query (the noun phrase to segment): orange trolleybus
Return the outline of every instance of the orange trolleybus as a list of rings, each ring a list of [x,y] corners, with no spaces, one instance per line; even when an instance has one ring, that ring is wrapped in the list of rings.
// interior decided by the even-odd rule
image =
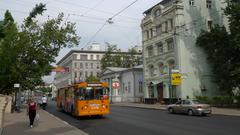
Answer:
[[[74,85],[59,89],[57,93],[57,108],[60,110],[70,113],[74,116],[90,116],[97,115],[101,116],[107,114],[109,114],[109,94],[108,83],[104,82],[95,83],[81,82],[79,83]]]

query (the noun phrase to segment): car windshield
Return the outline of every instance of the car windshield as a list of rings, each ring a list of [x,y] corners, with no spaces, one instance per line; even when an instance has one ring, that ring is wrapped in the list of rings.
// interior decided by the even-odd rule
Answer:
[[[201,104],[203,103],[198,100],[193,100],[191,101],[195,104]]]

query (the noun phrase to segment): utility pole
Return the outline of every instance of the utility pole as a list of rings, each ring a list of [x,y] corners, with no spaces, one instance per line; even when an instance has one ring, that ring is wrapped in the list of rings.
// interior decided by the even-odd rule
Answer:
[[[169,94],[170,104],[172,104],[172,84],[171,79],[172,81],[171,73],[172,75],[171,68],[169,66]]]

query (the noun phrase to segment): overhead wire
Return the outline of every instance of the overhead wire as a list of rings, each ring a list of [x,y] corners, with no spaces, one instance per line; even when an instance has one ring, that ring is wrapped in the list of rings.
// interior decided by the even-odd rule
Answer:
[[[107,23],[111,24],[113,22],[111,22],[113,18],[120,14],[121,13],[132,5],[138,1],[139,0],[135,0],[135,1],[131,3],[127,6],[115,14],[107,20],[106,21],[97,31],[90,39],[85,45],[83,48],[85,48],[91,41],[92,43],[92,41],[97,35],[104,27]]]
[[[101,4],[104,0],[102,0],[96,4],[92,9],[90,9],[83,13],[83,16],[85,13],[85,15],[91,11],[93,9],[94,9]]]
[[[105,11],[103,10],[95,9],[78,4],[69,2],[68,2],[61,0],[54,0],[54,1],[66,4],[79,7],[91,10],[101,13],[108,14],[114,14],[111,12]],[[140,21],[142,19],[127,16],[119,15],[122,17],[134,20],[136,20]]]
[[[65,24],[67,20],[76,22],[81,23],[85,23],[98,24],[102,24],[104,23],[106,19],[105,20],[101,19],[94,19],[99,21],[88,20],[78,19],[73,18],[69,19],[70,17],[70,16],[66,18],[68,19],[65,19]],[[26,15],[30,13],[28,12],[17,10],[7,9],[10,11],[15,13],[19,13],[23,15]],[[127,26],[114,24],[114,25],[111,26],[114,27],[118,27],[132,29],[137,29],[133,27],[129,27]],[[40,16],[46,17],[49,17],[49,15],[44,14]],[[4,11],[8,10],[6,9],[0,8],[0,10]],[[132,23],[130,22],[119,22],[122,23]],[[20,17],[24,19],[26,16],[25,16]],[[85,17],[88,18],[93,19],[90,17]]]

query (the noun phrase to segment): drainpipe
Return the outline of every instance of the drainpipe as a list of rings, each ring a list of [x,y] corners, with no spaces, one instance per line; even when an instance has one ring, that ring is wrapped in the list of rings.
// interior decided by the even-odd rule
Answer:
[[[136,94],[136,90],[135,86],[136,88],[135,83],[135,78],[136,80],[135,75],[135,73],[133,69],[132,68],[133,80],[133,89],[134,87],[133,91],[134,93],[133,94],[134,100],[135,102]]]

